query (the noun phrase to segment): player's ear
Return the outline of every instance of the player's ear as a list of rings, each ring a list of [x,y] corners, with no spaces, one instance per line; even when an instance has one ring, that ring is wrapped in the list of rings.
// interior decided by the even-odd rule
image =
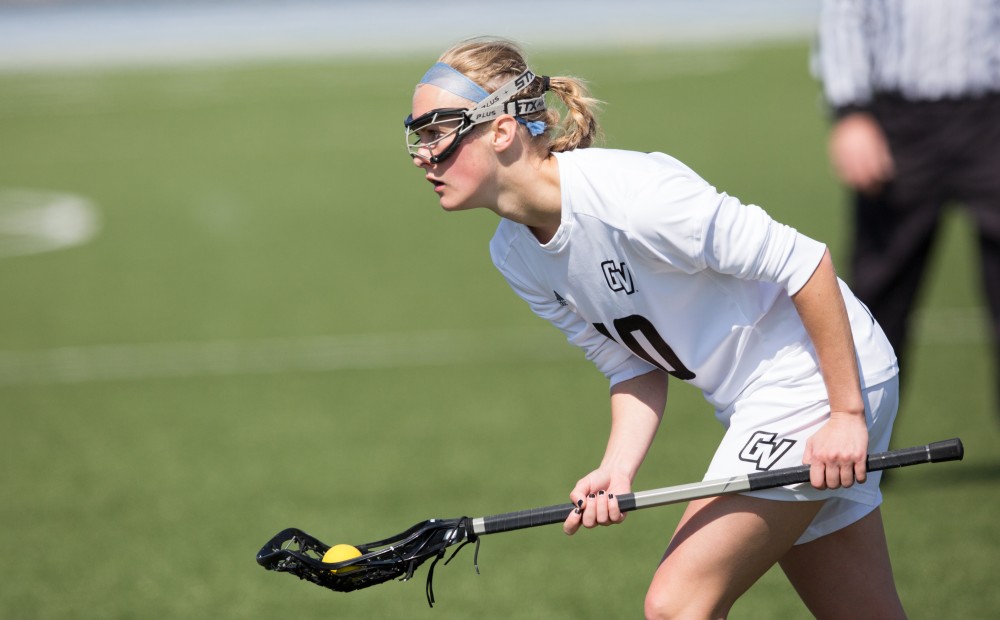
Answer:
[[[496,153],[501,153],[507,150],[514,143],[519,125],[516,119],[510,115],[503,115],[493,121],[492,134],[492,144],[493,148]]]

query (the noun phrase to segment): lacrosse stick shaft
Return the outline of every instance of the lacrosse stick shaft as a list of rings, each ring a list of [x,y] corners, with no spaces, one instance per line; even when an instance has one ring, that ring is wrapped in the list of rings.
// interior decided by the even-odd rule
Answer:
[[[624,512],[711,497],[772,488],[809,481],[810,469],[808,465],[770,471],[758,472],[719,479],[619,495],[617,499],[620,509]],[[961,460],[965,454],[961,440],[956,438],[924,445],[868,455],[866,463],[867,471],[877,471],[925,463]],[[572,503],[563,504],[472,519],[473,532],[477,535],[497,533],[563,522],[575,507]]]

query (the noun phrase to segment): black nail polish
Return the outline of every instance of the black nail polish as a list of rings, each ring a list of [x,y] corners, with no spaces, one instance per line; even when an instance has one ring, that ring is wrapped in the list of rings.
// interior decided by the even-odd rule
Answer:
[[[591,499],[595,499],[596,497],[596,495],[594,494],[590,494],[588,497]]]
[[[578,508],[583,506],[584,501],[585,500],[581,499],[579,500],[578,500],[577,504],[576,504]]]
[[[581,512],[580,508],[576,508],[575,510],[574,508],[574,513],[578,515],[582,513]]]
[[[599,490],[599,495],[604,495],[606,491],[602,490],[600,492]]]
[[[614,497],[614,495],[609,493],[608,496],[609,499],[613,499]]]

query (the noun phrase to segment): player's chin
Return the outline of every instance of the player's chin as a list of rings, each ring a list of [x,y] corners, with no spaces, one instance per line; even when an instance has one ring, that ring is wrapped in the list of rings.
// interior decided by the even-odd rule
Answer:
[[[447,212],[455,212],[467,210],[474,208],[473,206],[469,204],[469,201],[458,199],[456,197],[445,194],[440,197],[439,202],[441,209]]]

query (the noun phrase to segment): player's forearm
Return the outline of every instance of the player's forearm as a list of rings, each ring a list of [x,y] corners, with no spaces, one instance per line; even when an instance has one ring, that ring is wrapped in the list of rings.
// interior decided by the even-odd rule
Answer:
[[[611,391],[611,404],[612,426],[606,451],[600,468],[627,476],[629,480],[633,479],[646,455],[656,433],[665,408],[667,392],[667,375],[661,371],[654,371],[615,385]]]
[[[863,414],[864,406],[861,395],[859,374],[850,322],[830,255],[828,250],[810,279],[792,298],[803,323],[817,353],[820,368],[829,396],[831,411],[858,414]]]

